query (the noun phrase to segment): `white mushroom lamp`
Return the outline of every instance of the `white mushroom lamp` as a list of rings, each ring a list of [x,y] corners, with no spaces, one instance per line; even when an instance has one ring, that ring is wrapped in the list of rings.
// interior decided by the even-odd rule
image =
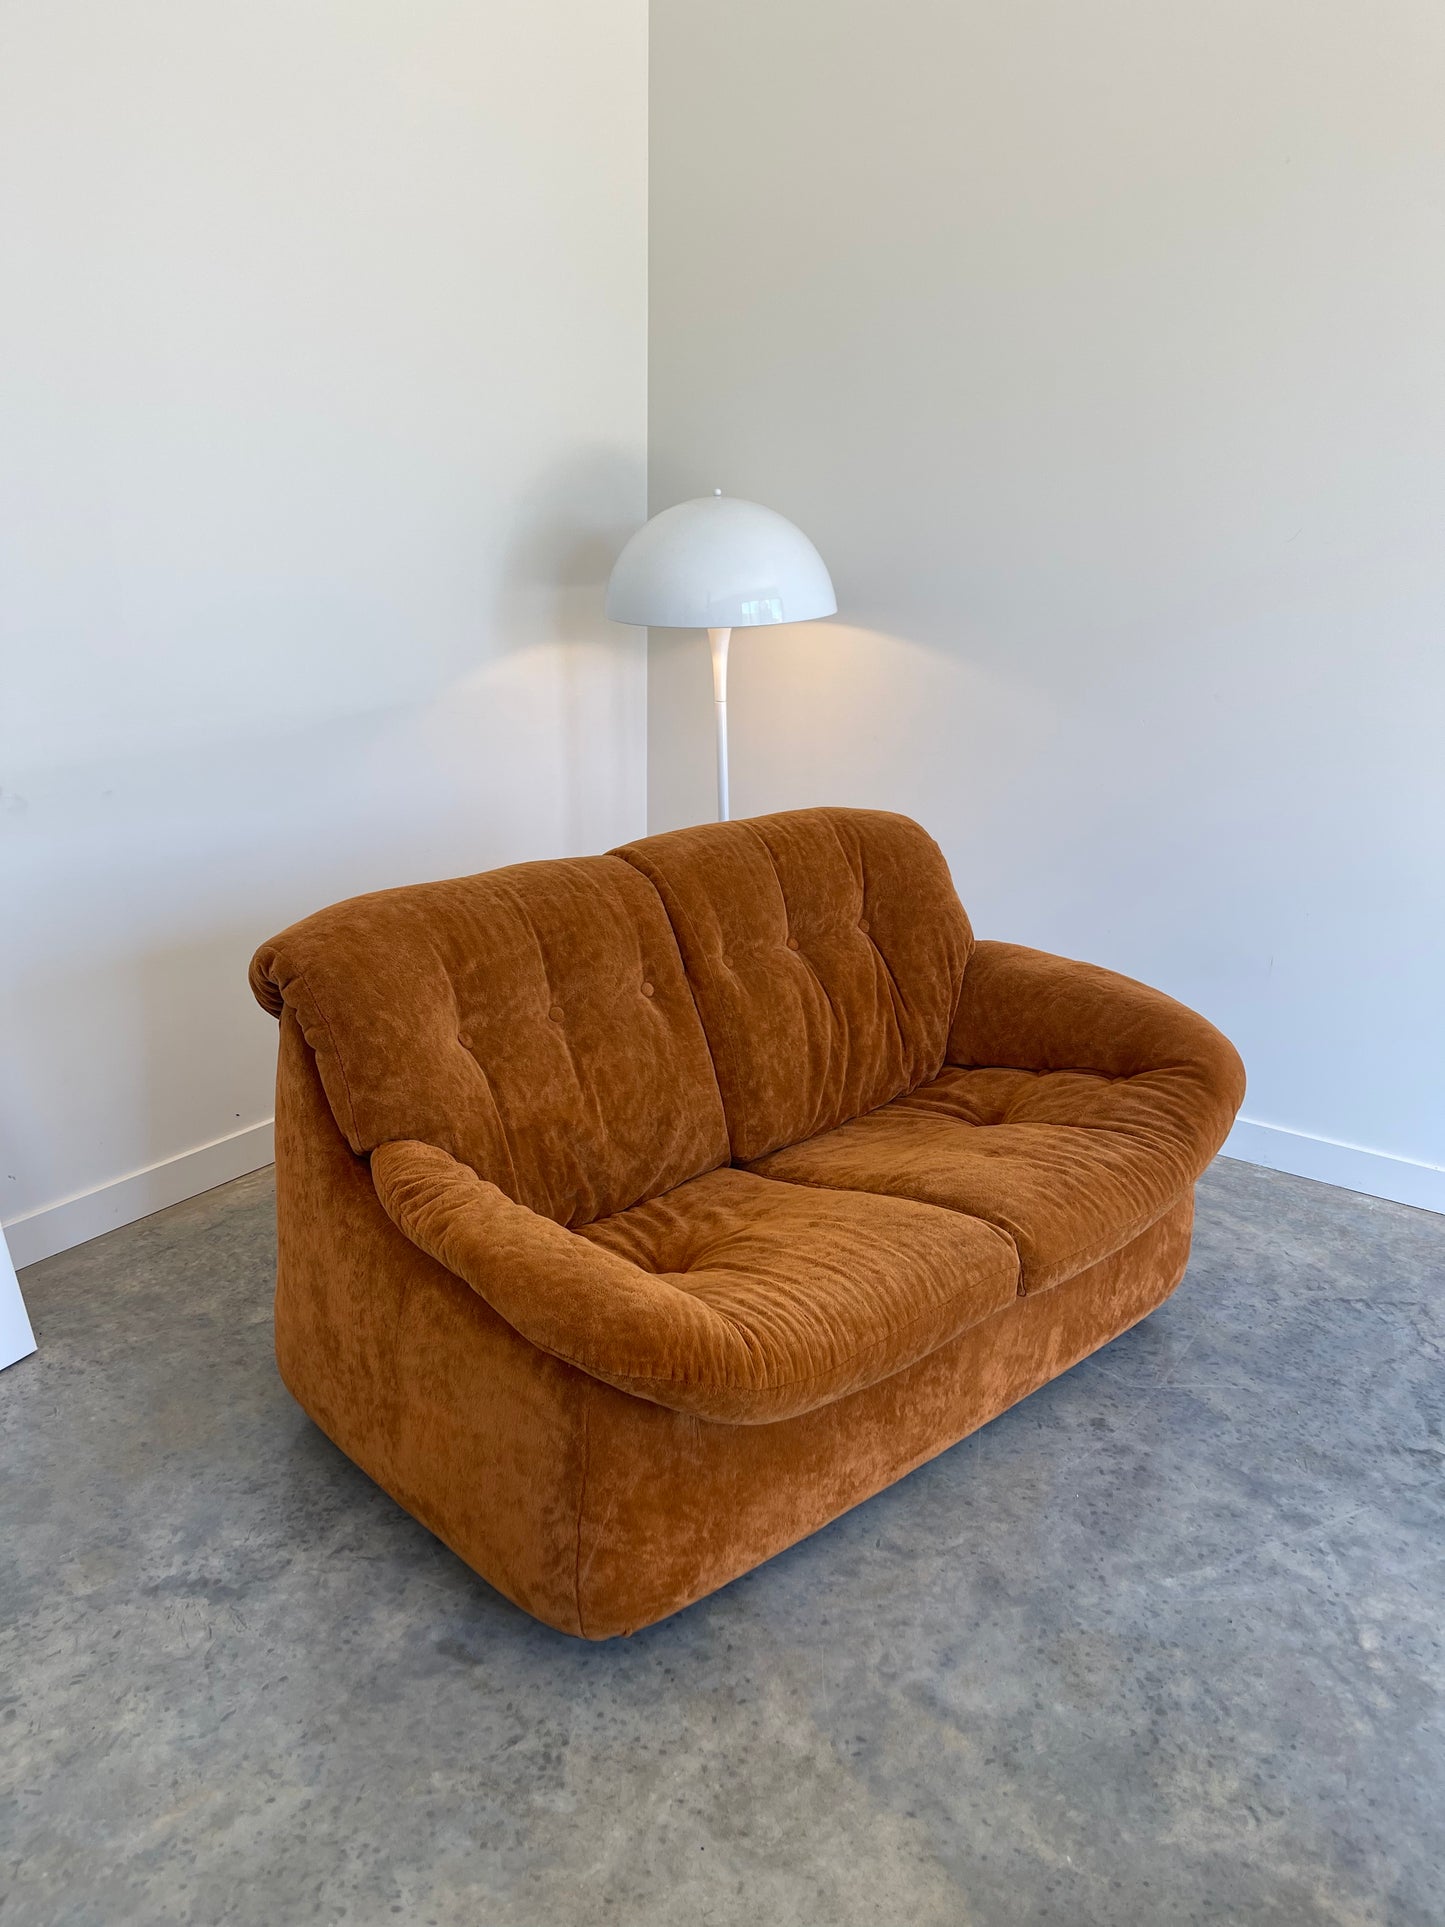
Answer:
[[[728,821],[727,658],[733,628],[797,622],[834,614],[838,606],[829,574],[816,548],[792,522],[764,506],[717,492],[711,496],[685,501],[655,515],[627,543],[614,566],[607,591],[606,614],[615,621],[642,626],[707,629],[711,646],[716,721],[718,817]]]

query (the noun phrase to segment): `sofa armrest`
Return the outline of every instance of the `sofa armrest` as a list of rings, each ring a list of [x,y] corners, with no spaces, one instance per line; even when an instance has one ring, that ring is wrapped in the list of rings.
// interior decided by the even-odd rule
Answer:
[[[629,1393],[678,1409],[716,1415],[718,1384],[732,1380],[741,1361],[730,1357],[725,1323],[683,1291],[515,1201],[440,1148],[414,1140],[381,1144],[371,1155],[372,1180],[384,1209],[404,1234],[483,1298],[499,1316],[539,1349]]]
[[[1119,1086],[1116,1121],[1123,1129],[1136,1108],[1141,1128],[1166,1131],[1187,1154],[1197,1176],[1224,1141],[1245,1094],[1245,1070],[1235,1047],[1209,1021],[1165,994],[1114,972],[1017,945],[979,941],[967,965],[946,1059],[961,1067],[1007,1067],[1043,1073],[1076,1072],[1116,1081]]]
[[[846,1293],[853,1320],[836,1336],[821,1313],[800,1317],[796,1295],[776,1289],[766,1261],[732,1272],[724,1262],[702,1265],[690,1290],[684,1274],[654,1271],[519,1204],[438,1147],[413,1140],[379,1145],[371,1157],[372,1181],[385,1212],[411,1241],[475,1291],[502,1319],[535,1347],[630,1395],[718,1423],[761,1424],[807,1412],[890,1373],[975,1319],[980,1289],[1014,1295],[1017,1261],[1011,1245],[984,1227],[943,1221],[943,1242],[927,1234],[937,1214],[897,1200],[887,1200],[880,1250],[902,1243],[910,1252],[919,1292],[899,1330],[885,1329],[869,1316],[869,1290]],[[791,1192],[739,1174],[719,1173],[763,1194]]]

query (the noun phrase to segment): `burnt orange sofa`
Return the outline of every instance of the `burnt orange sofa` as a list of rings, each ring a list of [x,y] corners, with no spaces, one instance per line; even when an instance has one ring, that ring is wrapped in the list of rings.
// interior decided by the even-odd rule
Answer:
[[[596,858],[543,862],[356,898],[296,924],[256,953],[251,985],[279,1022],[276,1347],[284,1382],[341,1449],[493,1585],[541,1621],[593,1639],[633,1631],[698,1599],[903,1476],[1133,1324],[1169,1295],[1186,1267],[1195,1181],[1222,1142],[1244,1093],[1239,1057],[1210,1024],[1160,993],[1112,973],[1009,944],[976,942],[937,845],[906,817],[820,808],[657,835]]]

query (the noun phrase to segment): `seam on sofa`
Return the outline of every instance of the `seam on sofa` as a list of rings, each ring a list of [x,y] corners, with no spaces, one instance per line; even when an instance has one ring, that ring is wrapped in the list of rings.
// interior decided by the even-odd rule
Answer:
[[[682,945],[682,932],[698,956],[700,972],[703,966],[703,946],[696,926],[680,901],[675,907],[655,868],[630,850],[621,858],[648,882],[657,895],[678,947],[684,974],[713,1067],[715,1082],[719,1080],[713,1040],[699,1003],[697,993]],[[741,1056],[725,1006],[719,1013],[723,1047],[729,1059],[729,1074],[736,1089],[741,1087]],[[722,1109],[730,1163],[733,1157],[733,1122],[726,1097],[718,1084],[719,1099]]]
[[[1083,1076],[1110,1083],[1136,1081],[1161,1074],[1200,1073],[1204,1068],[1198,1059],[1183,1059],[1148,1063],[1135,1070],[1112,1072],[1094,1066],[1076,1065],[1058,1065],[1038,1066],[972,1061],[946,1058],[941,1069],[956,1068],[966,1070],[1004,1070],[1042,1078],[1052,1076]]]
[[[698,933],[686,913],[680,909],[675,920],[666,895],[653,873],[627,855],[619,858],[652,889],[657,898],[676,951],[683,981],[686,986],[714,1079],[714,1088],[723,1125],[723,1135],[727,1150],[726,1160],[712,1169],[730,1167],[732,1160],[732,1134],[726,1099],[721,1088],[712,1040],[698,1000],[697,989],[687,962],[678,928],[678,921],[686,926],[690,942],[698,944]],[[733,1050],[732,1038],[728,1038],[728,1049]]]
[[[555,1352],[552,1354],[600,1383],[615,1384],[616,1379],[623,1379],[633,1385],[675,1386],[697,1389],[702,1389],[715,1382],[682,1374],[662,1375],[620,1371],[613,1377],[599,1378],[595,1370],[570,1354]],[[910,1332],[918,1325],[944,1312],[963,1296],[963,1292],[955,1292],[938,1304],[920,1311],[902,1325],[891,1327],[861,1350],[850,1354],[843,1363],[854,1364],[866,1359],[879,1350],[890,1345],[901,1336]],[[767,1394],[775,1391],[805,1388],[829,1377],[834,1369],[771,1379],[762,1386],[741,1385],[723,1388],[741,1394]],[[976,1220],[1005,1241],[1014,1250],[1016,1264],[1018,1260],[1017,1246],[1008,1231],[985,1220]],[[1002,1307],[994,1307],[972,1323],[978,1324]],[[528,1338],[528,1344],[537,1342]],[[735,1326],[741,1333],[743,1328]],[[962,1326],[960,1330],[972,1328]],[[626,1389],[623,1385],[615,1389]],[[939,1343],[947,1343],[946,1338]]]
[[[728,999],[724,997],[718,1000],[718,1012],[730,1061],[735,1093],[741,1093],[745,1086],[743,1071],[746,1055],[738,1040]],[[785,914],[787,906],[776,865],[765,841],[750,823],[747,832],[761,847],[772,871],[779,896],[783,902]],[[724,1099],[730,1156],[733,1144],[733,1120],[727,1116],[727,1105]],[[687,918],[690,929],[691,919]]]
[[[1154,1068],[1173,1069],[1188,1067],[1185,1065],[1148,1066],[1146,1070],[1131,1072],[1110,1072],[1082,1065],[1048,1066],[1013,1064],[956,1059],[946,1055],[939,1076],[946,1069],[956,1068],[968,1071],[986,1070],[1003,1070],[1036,1077],[1059,1075],[1085,1076],[1108,1082],[1130,1081],[1134,1078],[1149,1074]]]
[[[352,1127],[346,1135],[350,1138],[350,1147],[358,1155],[370,1155],[355,1150],[361,1136],[354,1100],[344,1060],[338,1046],[334,1030],[304,972],[300,972],[290,982],[298,984],[325,1031],[339,1072]],[[314,1059],[315,1050],[311,1045]]]

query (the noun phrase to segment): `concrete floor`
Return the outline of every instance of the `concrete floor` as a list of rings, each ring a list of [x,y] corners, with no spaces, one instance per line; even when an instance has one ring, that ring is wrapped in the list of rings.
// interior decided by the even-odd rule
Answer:
[[[0,1916],[2,1927],[411,1922],[420,1927],[785,1927],[1173,1927],[1202,1922],[1440,1927],[1445,1920],[1442,1406],[1445,1219],[1221,1161],[1203,1184],[1195,1261],[1180,1293],[1144,1325],[894,1489],[710,1600],[631,1640],[593,1648],[541,1629],[495,1595],[355,1470],[300,1414],[276,1379],[270,1350],[271,1185],[264,1172],[33,1268],[23,1279],[42,1350],[0,1377]]]

